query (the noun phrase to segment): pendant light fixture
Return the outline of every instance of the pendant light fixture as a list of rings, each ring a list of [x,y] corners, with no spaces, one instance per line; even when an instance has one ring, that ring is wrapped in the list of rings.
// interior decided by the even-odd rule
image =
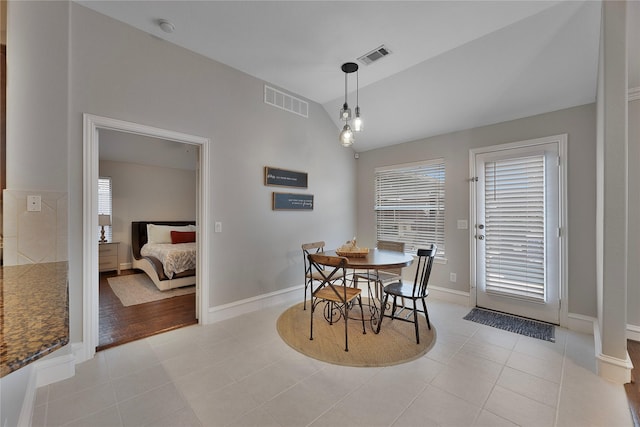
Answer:
[[[356,116],[354,122],[354,128],[352,129],[349,123],[352,118],[351,109],[349,108],[347,99],[348,89],[347,78],[349,74],[356,72],[357,77],[358,65],[352,62],[347,62],[340,67],[345,74],[345,98],[344,103],[340,112],[340,119],[345,122],[344,126],[339,136],[339,140],[344,147],[349,147],[355,142],[354,131],[359,132],[362,128],[362,121],[360,117],[360,109],[358,103],[358,87],[359,83],[357,79],[356,98],[356,106],[355,110]]]

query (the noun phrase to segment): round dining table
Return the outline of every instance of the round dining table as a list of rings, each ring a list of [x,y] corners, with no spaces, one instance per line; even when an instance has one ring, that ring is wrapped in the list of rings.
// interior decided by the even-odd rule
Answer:
[[[326,256],[336,257],[341,256],[347,259],[346,268],[357,270],[380,270],[401,268],[406,267],[412,264],[414,260],[413,255],[406,253],[388,250],[374,248],[369,250],[367,256],[358,256],[338,255],[335,250],[325,251],[321,253]],[[370,314],[368,320],[371,322],[373,331],[377,333],[378,331],[375,327],[378,317],[379,310],[381,309],[380,302],[371,288],[371,280],[367,281],[368,289],[368,296],[369,304],[363,304],[368,306]],[[354,286],[357,286],[358,278],[354,273]]]
[[[369,250],[369,253],[363,257],[350,257],[347,255],[343,255],[348,261],[345,268],[381,270],[406,267],[412,264],[414,259],[412,254],[374,248]],[[339,256],[334,249],[329,251],[325,251],[321,254],[328,256]]]

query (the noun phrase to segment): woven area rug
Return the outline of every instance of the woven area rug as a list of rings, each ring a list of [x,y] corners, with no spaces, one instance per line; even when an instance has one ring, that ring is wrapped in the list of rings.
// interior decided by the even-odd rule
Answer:
[[[160,291],[146,274],[134,274],[130,275],[115,276],[107,278],[108,283],[116,295],[124,306],[129,306],[147,303],[177,296],[195,293],[195,285],[163,291]]]
[[[464,318],[464,319],[512,332],[531,337],[552,342],[555,342],[555,325],[503,313],[476,307],[471,310]]]
[[[291,307],[281,314],[277,321],[277,329],[282,339],[292,348],[312,358],[337,365],[360,367],[374,367],[396,365],[416,359],[427,353],[435,343],[436,335],[434,326],[432,321],[432,329],[428,330],[425,317],[420,315],[420,345],[416,344],[414,324],[385,318],[379,334],[372,333],[370,321],[365,323],[366,334],[362,334],[362,324],[360,320],[349,319],[348,324],[349,352],[344,352],[344,319],[330,325],[324,318],[322,312],[323,304],[319,305],[314,314],[314,339],[310,341],[310,309],[303,310],[303,303]]]

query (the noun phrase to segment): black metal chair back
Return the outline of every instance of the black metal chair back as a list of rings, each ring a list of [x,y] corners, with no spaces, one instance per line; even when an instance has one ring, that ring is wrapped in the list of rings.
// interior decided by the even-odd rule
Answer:
[[[430,274],[437,250],[437,246],[433,243],[430,249],[418,249],[417,253],[418,259],[418,263],[414,280],[413,291],[413,298],[423,298],[428,294],[427,289]]]

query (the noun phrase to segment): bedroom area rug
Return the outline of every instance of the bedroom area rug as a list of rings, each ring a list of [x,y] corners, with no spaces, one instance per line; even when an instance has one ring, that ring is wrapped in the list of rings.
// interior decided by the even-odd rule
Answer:
[[[416,344],[414,324],[384,318],[379,335],[372,332],[370,322],[366,322],[366,334],[362,334],[362,324],[360,320],[348,319],[348,329],[349,352],[344,352],[344,319],[330,325],[323,317],[322,311],[323,307],[319,306],[314,315],[314,340],[309,339],[311,314],[309,308],[305,311],[302,302],[285,310],[277,320],[277,330],[281,338],[291,347],[301,353],[318,360],[338,365],[358,367],[378,367],[396,365],[414,360],[426,354],[436,342],[436,332],[432,321],[431,330],[427,328],[426,320],[422,315],[420,321],[420,344]]]
[[[494,327],[523,335],[551,342],[555,342],[555,326],[550,324],[495,311],[474,307],[463,319]]]
[[[183,295],[195,293],[195,285],[167,290],[168,291],[160,291],[146,274],[133,274],[106,278],[110,287],[125,307],[135,305],[151,302]]]

